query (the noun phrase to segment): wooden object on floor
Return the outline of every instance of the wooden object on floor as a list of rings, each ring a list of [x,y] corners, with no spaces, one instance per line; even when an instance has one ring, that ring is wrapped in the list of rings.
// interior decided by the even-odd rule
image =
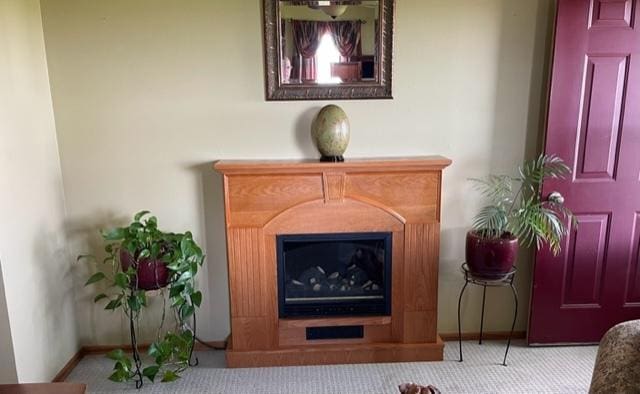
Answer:
[[[84,394],[86,391],[86,385],[77,383],[30,383],[28,384],[18,384],[0,385],[0,394],[53,394],[51,393],[60,394]]]
[[[442,360],[443,343],[437,334],[437,301],[441,184],[442,170],[451,163],[449,159],[438,156],[395,159],[348,160],[342,163],[324,163],[309,160],[295,161],[219,161],[213,167],[223,174],[226,224],[232,337],[226,354],[228,367],[252,367],[261,366],[433,360]],[[372,318],[312,318],[278,319],[276,234],[341,233],[346,232],[392,232],[392,316]],[[305,327],[318,326],[347,325],[355,320],[364,326],[364,337],[359,339],[306,340]]]

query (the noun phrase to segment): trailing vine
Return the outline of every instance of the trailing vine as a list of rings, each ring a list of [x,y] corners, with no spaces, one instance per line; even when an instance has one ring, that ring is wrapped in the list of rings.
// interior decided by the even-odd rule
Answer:
[[[127,226],[101,231],[106,256],[98,267],[98,271],[89,277],[84,286],[102,283],[106,284],[105,289],[94,297],[94,302],[105,302],[104,310],[112,311],[121,310],[137,327],[141,313],[147,305],[147,291],[139,287],[139,268],[150,261],[156,264],[163,263],[168,270],[168,281],[158,285],[163,302],[162,315],[158,325],[155,341],[150,345],[147,354],[154,361],[142,369],[142,360],[136,358],[137,350],[137,341],[133,334],[138,331],[132,328],[132,343],[136,351],[133,358],[121,349],[116,349],[106,355],[115,362],[114,369],[109,379],[118,382],[124,382],[134,379],[140,369],[143,376],[153,382],[160,376],[162,382],[169,382],[180,378],[180,374],[189,366],[194,344],[194,331],[189,324],[202,301],[202,294],[196,287],[195,278],[205,258],[201,249],[193,239],[191,232],[179,233],[164,232],[158,229],[158,222],[156,216],[149,216],[150,211],[141,211],[135,215],[132,222]],[[165,330],[165,322],[167,318],[167,302],[175,323],[171,329]],[[82,255],[77,259],[95,261],[92,255]]]

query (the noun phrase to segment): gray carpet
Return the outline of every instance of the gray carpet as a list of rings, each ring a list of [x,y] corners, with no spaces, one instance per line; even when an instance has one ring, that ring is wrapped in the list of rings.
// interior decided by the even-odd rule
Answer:
[[[107,381],[113,363],[103,356],[86,356],[69,376],[67,381],[87,383],[89,393],[203,393],[248,394],[302,393],[306,394],[365,393],[388,394],[397,393],[398,384],[409,381],[418,383],[435,385],[444,393],[585,393],[588,389],[597,350],[596,346],[528,348],[521,341],[515,343],[510,350],[507,367],[501,366],[505,343],[490,341],[480,346],[475,342],[464,342],[463,347],[465,361],[459,364],[457,342],[447,342],[445,348],[445,362],[371,364],[243,369],[224,369],[224,353],[219,351],[198,352],[199,366],[189,369],[178,382],[147,384],[138,392],[133,384],[118,384]]]

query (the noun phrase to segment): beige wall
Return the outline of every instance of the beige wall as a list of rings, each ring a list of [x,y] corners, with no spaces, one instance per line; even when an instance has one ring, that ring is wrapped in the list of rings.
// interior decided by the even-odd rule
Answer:
[[[15,367],[15,361],[8,313],[4,288],[4,283],[2,273],[2,263],[0,260],[0,366],[0,384],[9,384],[17,382],[17,375]]]
[[[0,191],[0,255],[8,315],[11,329],[16,372],[19,382],[50,381],[78,349],[73,302],[73,281],[70,271],[72,262],[66,249],[63,188],[47,69],[39,1],[35,0],[0,0]]]
[[[222,339],[229,333],[228,294],[220,178],[211,171],[212,160],[228,158],[284,158],[317,157],[308,134],[310,119],[325,102],[264,102],[260,0],[227,1],[129,0],[92,1],[82,0],[42,0],[43,21],[62,164],[73,253],[89,252],[96,244],[95,229],[109,224],[120,223],[137,210],[150,209],[159,216],[161,226],[171,230],[193,230],[197,240],[206,245],[208,267],[200,281],[206,295],[199,321],[200,334],[206,339]],[[462,284],[459,266],[463,258],[464,236],[481,202],[467,179],[510,170],[526,156],[534,154],[542,125],[540,121],[549,24],[552,18],[551,0],[397,0],[394,100],[340,102],[351,118],[352,138],[347,157],[442,154],[454,160],[444,177],[440,271],[439,326],[441,332],[455,332],[457,295]],[[124,320],[92,305],[90,292],[77,287],[77,313],[82,343],[126,343],[128,334]],[[509,293],[504,289],[489,293],[487,330],[506,330],[510,326],[511,302]],[[524,255],[518,282],[522,306],[517,328],[524,329],[526,322],[531,264]],[[479,291],[470,291],[464,311],[466,331],[478,331]],[[76,276],[86,278],[87,268],[77,268]]]

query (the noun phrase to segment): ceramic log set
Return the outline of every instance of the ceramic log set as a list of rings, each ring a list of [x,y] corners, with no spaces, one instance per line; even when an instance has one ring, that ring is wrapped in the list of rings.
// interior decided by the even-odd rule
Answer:
[[[311,135],[315,145],[321,154],[321,161],[332,162],[340,162],[344,161],[343,155],[347,148],[350,138],[350,126],[348,118],[344,110],[338,106],[333,104],[325,106],[321,109],[313,121],[311,127]]]

